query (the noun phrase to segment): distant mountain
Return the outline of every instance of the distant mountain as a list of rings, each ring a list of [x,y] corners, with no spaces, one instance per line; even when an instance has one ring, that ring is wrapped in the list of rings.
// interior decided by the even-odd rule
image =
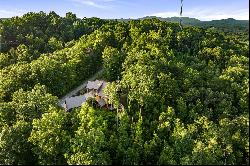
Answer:
[[[249,20],[238,20],[231,18],[223,19],[219,20],[205,21],[198,20],[200,19],[185,17],[181,17],[183,26],[187,25],[196,26],[205,28],[214,27],[218,29],[219,30],[226,32],[241,32],[248,33],[249,29]],[[145,17],[144,17],[136,19],[129,19],[131,18],[126,19],[120,18],[122,19],[107,19],[110,20],[114,20],[126,22],[133,20],[137,20],[152,19],[154,18],[163,21],[171,22],[175,23],[179,23],[180,19],[179,17],[169,17],[165,18],[153,16],[147,16]],[[10,18],[0,18],[0,20],[3,20],[8,19]]]
[[[171,22],[175,23],[179,23],[180,19],[179,17],[171,17],[165,18],[153,16],[145,16],[147,17],[139,18],[140,20],[147,19],[155,18],[160,20],[163,21]],[[195,18],[183,17],[182,18],[182,23],[187,25],[196,24],[200,23],[201,21]]]
[[[232,18],[218,20],[206,21],[200,21],[199,19],[186,17],[182,17],[182,24],[184,25],[188,25],[201,27],[205,28],[214,27],[225,32],[244,32],[248,33],[249,27],[249,20],[236,20]],[[175,23],[179,23],[180,19],[179,17],[171,17],[165,18],[153,16],[147,16],[145,17],[144,17],[136,19],[117,19],[118,21],[122,21],[127,22],[131,20],[135,20],[154,19],[152,18],[158,19],[162,21],[172,22]]]
[[[241,30],[248,30],[249,28],[249,20],[236,20],[232,18],[228,18],[228,19],[217,20],[207,21],[202,21],[196,25],[199,25],[197,26],[208,27],[212,27],[210,26],[221,28],[237,28]]]
[[[183,24],[188,25],[208,25],[206,26],[222,24],[229,25],[240,25],[245,27],[249,27],[249,20],[236,20],[232,18],[218,20],[206,21],[201,21],[195,18],[183,17],[181,17],[182,21]],[[141,20],[145,19],[156,18],[162,21],[165,21],[178,23],[180,20],[180,18],[178,17],[171,17],[165,18],[153,16],[146,16],[148,17],[138,18]]]
[[[5,20],[10,18],[0,18],[0,20]]]

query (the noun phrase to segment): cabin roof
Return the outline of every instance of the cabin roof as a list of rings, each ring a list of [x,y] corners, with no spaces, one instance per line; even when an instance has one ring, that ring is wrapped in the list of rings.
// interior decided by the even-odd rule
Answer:
[[[103,82],[102,86],[101,86],[99,91],[98,94],[98,95],[102,97],[106,97],[106,96],[103,91],[105,87],[106,87],[108,83],[104,81]]]
[[[98,104],[102,107],[106,104],[105,100],[101,98],[102,99],[97,100]]]
[[[93,89],[97,90],[102,86],[103,82],[103,81],[96,80],[94,81],[88,81],[86,88],[89,89]]]
[[[88,92],[83,95],[77,96],[66,98],[64,105],[64,106],[67,111],[71,109],[76,107],[80,107],[89,97],[95,97],[95,93],[96,94],[101,97],[101,98],[97,100],[98,103],[101,107],[105,105],[106,103],[103,97],[107,97],[106,96],[103,92],[104,88],[106,87],[108,83],[104,81],[96,80],[94,81],[88,81],[86,88],[92,90],[97,90],[97,92],[91,91]]]
[[[71,98],[66,98],[65,103],[66,101],[66,109],[68,110],[72,108],[79,107],[86,101],[86,97],[83,95],[79,95],[81,96],[69,97]]]
[[[92,91],[90,92],[84,94],[84,95],[86,99],[86,100],[90,97],[94,97],[94,95]]]

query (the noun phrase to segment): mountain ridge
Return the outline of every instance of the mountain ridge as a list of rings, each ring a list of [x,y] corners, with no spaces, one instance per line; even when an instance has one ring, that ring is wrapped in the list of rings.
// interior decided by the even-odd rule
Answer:
[[[217,28],[219,30],[226,32],[241,32],[248,33],[249,29],[249,20],[237,20],[233,18],[222,19],[218,20],[204,21],[199,20],[199,19],[187,17],[181,17],[182,20],[182,24],[185,26],[196,26],[204,28],[208,28],[213,27]],[[115,20],[127,22],[133,20],[137,20],[154,19],[158,19],[161,21],[163,21],[175,23],[179,23],[180,19],[179,17],[169,17],[165,18],[154,16],[145,16],[145,17],[134,19],[117,19]]]

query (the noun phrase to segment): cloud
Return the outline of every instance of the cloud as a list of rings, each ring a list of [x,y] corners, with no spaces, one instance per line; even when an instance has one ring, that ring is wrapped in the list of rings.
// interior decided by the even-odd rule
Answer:
[[[240,20],[249,20],[249,10],[248,8],[244,9],[233,10],[227,9],[228,10],[222,9],[218,9],[212,8],[214,9],[208,9],[196,8],[194,9],[185,11],[185,9],[183,10],[182,17],[187,17],[196,18],[202,20],[202,21],[217,20],[229,18],[232,18]],[[179,17],[179,12],[173,12],[169,11],[171,12],[161,12],[150,14],[148,15],[150,16],[167,17],[172,17],[176,16]]]
[[[26,11],[20,10],[10,10],[0,9],[0,18],[9,18],[15,16],[21,16],[26,13]]]
[[[116,1],[114,0],[69,0],[75,2],[76,2],[76,3],[89,6],[101,9],[109,9],[113,7],[114,6],[108,5],[108,3]]]

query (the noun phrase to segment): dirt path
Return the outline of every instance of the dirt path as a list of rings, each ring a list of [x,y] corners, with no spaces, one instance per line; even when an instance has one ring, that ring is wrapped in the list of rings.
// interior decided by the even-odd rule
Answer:
[[[88,81],[92,81],[95,80],[98,75],[104,71],[102,70],[98,71],[97,73],[87,80],[84,81],[81,85],[77,87],[67,94],[60,99],[59,100],[58,104],[59,106],[63,106],[63,104],[65,101],[65,99],[70,97],[76,94],[77,92],[85,87],[86,87]]]

